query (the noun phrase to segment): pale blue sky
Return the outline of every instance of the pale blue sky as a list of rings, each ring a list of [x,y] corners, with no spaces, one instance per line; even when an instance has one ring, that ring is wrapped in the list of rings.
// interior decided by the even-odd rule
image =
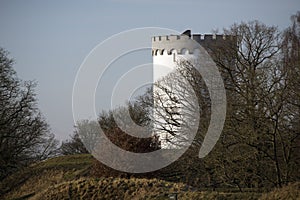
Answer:
[[[209,33],[214,29],[227,27],[236,22],[253,20],[257,19],[268,25],[275,25],[282,29],[286,28],[290,23],[289,17],[300,9],[300,0],[254,0],[250,1],[232,0],[222,1],[212,0],[208,1],[186,0],[138,0],[68,1],[47,1],[29,0],[25,1],[7,0],[0,0],[0,46],[9,51],[16,61],[15,68],[20,78],[27,80],[36,80],[38,85],[36,90],[40,108],[50,125],[52,130],[59,139],[64,139],[73,132],[72,103],[72,88],[77,71],[87,54],[98,44],[110,36],[129,29],[143,27],[160,27],[173,29],[181,32],[188,28],[197,33]]]

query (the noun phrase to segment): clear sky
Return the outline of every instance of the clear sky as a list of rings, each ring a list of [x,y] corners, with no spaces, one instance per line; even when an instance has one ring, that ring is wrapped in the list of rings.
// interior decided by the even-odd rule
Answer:
[[[254,0],[250,1],[232,0],[221,1],[213,0],[131,0],[67,1],[49,1],[29,0],[25,1],[9,0],[0,0],[0,46],[6,49],[16,61],[15,69],[22,80],[36,80],[38,84],[36,91],[38,99],[39,107],[58,139],[64,139],[73,132],[72,103],[72,88],[77,71],[86,56],[97,44],[114,34],[133,28],[148,27],[160,27],[173,29],[181,32],[190,28],[195,33],[209,33],[213,30],[217,29],[221,30],[237,22],[253,20],[258,20],[268,25],[276,25],[282,30],[290,24],[290,16],[300,9],[300,0]]]

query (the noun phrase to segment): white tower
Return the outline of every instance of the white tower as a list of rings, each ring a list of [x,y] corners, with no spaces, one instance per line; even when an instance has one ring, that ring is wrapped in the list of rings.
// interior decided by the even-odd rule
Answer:
[[[192,128],[193,124],[198,126],[199,119],[192,117],[197,115],[199,118],[198,108],[199,104],[196,96],[193,96],[194,93],[193,88],[189,87],[189,82],[176,71],[179,63],[183,60],[187,61],[196,68],[200,68],[203,61],[203,58],[200,59],[200,51],[204,49],[209,53],[221,46],[228,45],[234,45],[233,38],[232,36],[219,35],[205,35],[195,34],[191,35],[191,31],[187,30],[183,34],[179,35],[156,36],[152,38],[153,73],[154,81],[159,84],[153,86],[154,104],[154,131],[160,138],[162,148],[174,148],[173,143],[184,145],[184,140],[188,140],[192,138],[187,134],[192,131],[189,129]],[[177,106],[173,98],[185,101]],[[171,117],[170,112],[179,113],[179,114],[172,115],[176,118]],[[187,114],[190,118],[182,117],[182,113]],[[163,89],[157,85],[164,86],[164,89]],[[175,87],[175,92],[171,92]],[[182,98],[182,94],[186,95]],[[156,100],[160,97],[159,101]]]
[[[181,60],[186,60],[192,63],[194,63],[199,55],[199,43],[192,38],[197,36],[199,41],[201,35],[192,36],[189,30],[180,35],[158,36],[152,38],[152,52],[154,69],[153,72],[154,82],[158,84],[153,86],[154,104],[154,128],[155,132],[160,138],[162,148],[176,148],[184,144],[189,140],[189,136],[182,132],[188,132],[183,130],[183,125],[185,122],[182,118],[182,114],[187,112],[183,107],[176,103],[176,99],[181,100],[186,98],[187,97],[181,98],[183,93],[179,91],[189,85],[188,81],[180,77],[180,74],[176,70],[177,66]],[[193,100],[197,100],[195,96]],[[187,93],[192,93],[190,92],[184,91]],[[190,94],[184,94],[190,96]]]

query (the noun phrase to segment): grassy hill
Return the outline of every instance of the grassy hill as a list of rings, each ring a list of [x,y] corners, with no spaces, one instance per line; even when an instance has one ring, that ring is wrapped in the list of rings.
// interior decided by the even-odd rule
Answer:
[[[259,193],[250,192],[246,193],[228,192],[197,191],[182,183],[174,183],[156,179],[130,178],[131,179],[107,177],[109,178],[99,178],[93,177],[90,173],[94,159],[91,155],[79,155],[65,156],[54,158],[32,165],[25,169],[16,173],[3,181],[0,185],[1,199],[78,199],[166,199],[171,199],[171,196],[177,194],[179,199],[259,199],[262,195],[262,199],[286,199],[277,197],[283,192],[277,191],[263,195]],[[287,188],[283,188],[286,195],[290,194],[294,194],[290,199],[298,198],[297,187],[299,191],[299,185],[295,184]]]
[[[7,199],[17,199],[23,197],[30,197],[50,187],[63,182],[75,180],[81,177],[90,177],[90,169],[92,165],[94,158],[88,154],[78,155],[63,156],[49,159],[45,161],[34,164],[25,169],[18,172],[9,177],[0,183],[0,194],[4,194]]]

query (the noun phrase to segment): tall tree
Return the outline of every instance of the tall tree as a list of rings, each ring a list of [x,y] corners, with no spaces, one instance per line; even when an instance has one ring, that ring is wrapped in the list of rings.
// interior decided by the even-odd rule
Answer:
[[[233,67],[222,61],[217,61],[220,68],[228,73],[233,87],[228,88],[230,93],[228,107],[228,115],[223,136],[223,152],[219,155],[223,156],[219,163],[225,171],[224,175],[228,181],[232,180],[236,180],[245,187],[264,187],[281,186],[289,181],[288,174],[293,169],[290,157],[297,137],[297,133],[289,128],[290,120],[288,119],[291,114],[287,107],[290,92],[295,92],[295,87],[290,90],[291,84],[287,75],[287,69],[282,61],[282,39],[281,34],[276,27],[267,26],[257,21],[246,23],[242,23],[225,30],[226,34],[238,35],[238,45],[236,57],[236,61]],[[236,169],[240,169],[238,174]]]
[[[280,129],[285,129],[285,136],[289,134],[290,143],[282,145],[282,149],[284,164],[287,166],[284,174],[283,175],[286,181],[286,182],[300,180],[300,173],[299,169],[300,159],[299,153],[300,149],[300,87],[299,89],[300,81],[300,12],[298,11],[295,15],[291,16],[291,23],[290,27],[285,30],[283,36],[283,45],[282,49],[283,57],[283,69],[285,81],[284,83],[286,86],[286,95],[284,107],[285,118],[284,119],[285,124],[280,124]]]
[[[36,160],[43,159],[48,156],[53,155],[56,142],[49,130],[48,126],[37,107],[37,103],[34,91],[35,83],[30,81],[21,81],[16,75],[16,73],[13,68],[13,60],[9,58],[7,53],[4,49],[0,49],[0,179],[4,178],[11,172]]]
[[[281,186],[292,180],[296,180],[298,158],[295,152],[299,143],[299,78],[298,74],[299,58],[299,29],[299,19],[293,16],[293,26],[286,32],[285,43],[282,42],[282,35],[276,27],[266,25],[257,21],[253,21],[246,23],[235,24],[228,29],[223,30],[225,35],[235,37],[234,42],[229,42],[214,43],[206,48],[221,71],[227,91],[227,117],[222,136],[213,151],[204,161],[204,166],[209,182],[213,185],[220,183],[240,187],[266,187]],[[187,81],[177,78],[176,74],[171,74],[166,78],[161,80],[162,84],[158,84],[159,92],[154,95],[154,102],[158,102],[161,120],[158,121],[160,129],[166,131],[175,137],[184,133],[178,128],[183,122],[181,116],[180,109],[185,108],[194,110],[195,102],[187,97],[192,97],[184,94],[194,92],[188,90],[186,82],[191,84],[201,109],[207,107],[201,110],[201,120],[207,119],[201,122],[198,134],[199,146],[209,120],[210,105],[201,76],[197,75],[191,63],[185,62],[178,65],[177,73],[184,77]],[[284,53],[285,64],[282,60],[282,48]],[[285,51],[282,44],[286,46]]]

